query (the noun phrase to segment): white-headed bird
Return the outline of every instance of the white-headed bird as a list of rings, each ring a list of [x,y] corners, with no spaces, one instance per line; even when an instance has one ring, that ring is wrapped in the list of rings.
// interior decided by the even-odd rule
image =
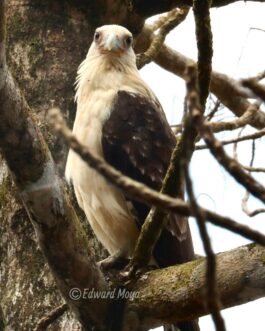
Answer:
[[[106,25],[96,29],[92,44],[85,59],[81,64],[78,70],[76,99],[77,103],[77,111],[73,129],[75,136],[92,151],[103,158],[114,167],[126,175],[145,184],[154,189],[159,190],[167,170],[176,139],[167,121],[161,105],[152,91],[141,78],[136,66],[136,57],[132,47],[133,41],[132,35],[126,28],[116,25]],[[78,203],[83,210],[96,236],[111,255],[121,255],[125,257],[131,257],[133,253],[140,228],[149,212],[150,208],[141,203],[128,199],[125,194],[105,180],[101,175],[91,168],[76,154],[71,149],[67,158],[66,172],[66,179],[72,183]],[[172,214],[154,250],[154,258],[160,267],[186,262],[194,258],[193,247],[187,220]],[[197,330],[197,324],[193,322],[185,322],[178,325],[181,331],[192,331]]]

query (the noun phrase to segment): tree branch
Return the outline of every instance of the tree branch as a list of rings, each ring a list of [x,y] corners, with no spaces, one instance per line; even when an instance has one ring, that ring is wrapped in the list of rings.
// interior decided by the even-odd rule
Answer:
[[[239,137],[221,141],[220,142],[223,146],[226,145],[240,142],[245,141],[256,139],[258,139],[264,136],[265,134],[265,129],[262,129],[262,130],[255,132],[255,133]],[[196,148],[196,150],[201,150],[209,148],[206,146],[208,145],[197,145]],[[248,169],[251,167],[245,166],[243,167],[247,170],[254,171],[259,171],[258,168],[254,168]],[[262,170],[260,170],[261,172],[265,171],[263,168],[259,168]],[[252,169],[258,169],[256,170],[250,170]],[[210,125],[211,127],[211,122]]]
[[[212,131],[216,133],[226,131],[230,131],[238,129],[243,127],[247,125],[253,121],[256,115],[259,111],[259,107],[260,105],[256,103],[252,104],[250,104],[248,109],[238,118],[235,119],[235,120],[223,122],[210,122],[209,125],[210,126]]]
[[[188,78],[187,83],[187,92],[186,99],[187,105],[192,104],[192,102],[197,103],[202,115],[204,114],[206,101],[208,97],[212,70],[212,57],[213,53],[212,44],[212,36],[210,14],[210,10],[211,0],[205,1],[193,0],[193,8],[196,27],[196,37],[198,53],[197,68],[197,72]],[[212,248],[211,241],[207,231],[205,215],[197,203],[194,195],[193,186],[189,172],[189,150],[194,151],[195,143],[192,139],[186,139],[186,156],[183,161],[187,192],[192,210],[194,211],[199,231],[206,256],[206,270],[205,277],[207,285],[206,292],[206,305],[210,312],[217,331],[224,331],[226,330],[224,321],[220,312],[221,306],[219,293],[217,285],[217,279],[216,260],[214,252]],[[186,122],[198,132],[196,124],[196,119],[193,115],[192,109],[189,109]]]
[[[247,111],[252,104],[246,99],[252,96],[239,85],[237,81],[226,75],[213,71],[211,77],[210,92],[214,94],[218,99],[238,117],[242,116]],[[158,55],[154,58],[154,62],[166,70],[171,72],[184,79],[186,79],[186,71],[188,66],[195,65],[195,61],[185,56],[165,45],[163,45]],[[148,26],[145,26],[144,30],[137,40],[136,49],[137,52],[141,52],[148,47],[153,37],[151,28],[150,30]],[[261,111],[257,111],[251,120],[249,124],[254,127],[259,129],[263,129],[265,125],[265,114]]]
[[[248,202],[249,197],[250,195],[248,191],[246,191],[244,198],[242,200],[242,209],[245,214],[250,217],[253,217],[259,214],[264,213],[265,213],[265,208],[260,208],[250,211],[247,204]]]
[[[34,330],[35,331],[45,331],[48,327],[65,313],[69,308],[70,307],[66,304],[62,304],[61,306],[57,307],[51,311],[38,322]]]
[[[163,18],[163,22],[157,35],[155,35],[148,49],[143,53],[137,54],[137,66],[139,70],[145,65],[149,63],[156,57],[160,50],[163,44],[168,33],[182,22],[184,21],[189,11],[189,7],[185,7],[181,8],[178,8],[171,11],[165,16]],[[162,22],[159,20],[158,25]],[[154,28],[154,25],[151,27]]]
[[[248,88],[256,95],[264,101],[265,101],[265,86],[261,84],[258,83],[258,79],[250,78],[251,79],[246,79],[242,80],[242,84],[243,86]]]
[[[154,271],[145,274],[138,279],[132,290],[135,294],[135,299],[127,303],[124,325],[127,317],[128,321],[133,317],[137,320],[143,329],[148,329],[157,327],[163,324],[170,324],[185,320],[192,320],[204,315],[209,314],[209,310],[205,304],[205,291],[206,287],[205,272],[206,262],[205,257],[197,260],[184,264]],[[250,244],[227,252],[221,253],[216,256],[217,260],[217,283],[219,292],[221,297],[222,309],[246,303],[265,296],[265,265],[264,261],[265,253],[265,249],[257,245]]]
[[[242,165],[242,167],[246,170],[250,172],[265,172],[265,168],[259,167],[254,167]]]

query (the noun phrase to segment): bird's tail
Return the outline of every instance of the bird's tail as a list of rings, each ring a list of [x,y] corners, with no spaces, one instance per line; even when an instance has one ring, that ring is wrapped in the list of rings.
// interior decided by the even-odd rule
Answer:
[[[195,320],[193,321],[181,322],[175,325],[172,325],[164,326],[164,331],[200,331],[199,325],[197,320]]]

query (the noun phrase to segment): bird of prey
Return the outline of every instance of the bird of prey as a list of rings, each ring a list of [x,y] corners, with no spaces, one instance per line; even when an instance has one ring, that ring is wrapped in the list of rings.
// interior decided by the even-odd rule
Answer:
[[[142,79],[136,67],[136,57],[132,47],[133,43],[133,36],[126,28],[116,25],[106,25],[96,29],[93,41],[86,57],[78,69],[76,98],[77,104],[77,111],[73,129],[75,136],[94,153],[103,158],[110,164],[124,174],[157,190],[161,188],[162,182],[169,164],[172,151],[175,145],[176,139],[167,121],[161,105],[152,91]],[[70,149],[67,161],[66,170],[66,179],[72,183],[79,206],[83,209],[90,224],[96,236],[111,255],[122,255],[126,257],[131,257],[133,253],[140,229],[150,209],[143,204],[133,200],[129,200],[124,193],[106,181],[103,177],[90,167],[76,154]],[[154,257],[159,266],[163,267],[188,261],[194,258],[193,247],[187,220],[173,214],[168,216],[167,224],[154,250]],[[196,325],[191,322],[179,324],[180,331],[196,331]]]

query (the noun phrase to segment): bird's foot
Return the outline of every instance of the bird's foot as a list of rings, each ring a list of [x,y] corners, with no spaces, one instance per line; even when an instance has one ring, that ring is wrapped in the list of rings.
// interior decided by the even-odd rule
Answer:
[[[137,264],[132,260],[128,263],[124,270],[121,273],[121,275],[126,282],[127,283],[129,283],[135,279],[139,278],[142,275],[146,273],[155,269],[157,269],[157,265],[153,264],[152,264],[145,266],[140,266]]]
[[[129,260],[129,259],[123,256],[125,255],[121,252],[118,252],[114,254],[101,261],[98,262],[99,267],[103,270],[106,271],[112,269],[122,269],[128,264]]]

